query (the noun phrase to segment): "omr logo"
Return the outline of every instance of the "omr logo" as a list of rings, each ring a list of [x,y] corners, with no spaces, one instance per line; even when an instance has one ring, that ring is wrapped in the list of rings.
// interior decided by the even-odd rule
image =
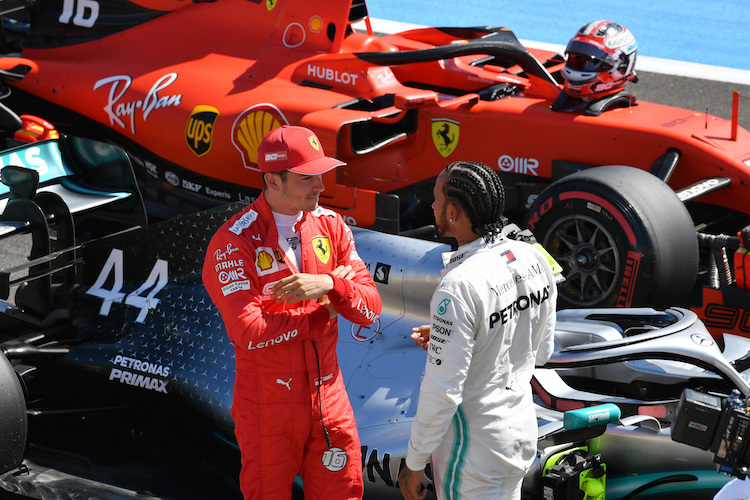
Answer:
[[[215,123],[220,111],[216,108],[208,105],[198,105],[193,109],[186,125],[185,134],[187,144],[196,155],[200,157],[208,153],[211,148]]]
[[[532,175],[537,176],[539,175],[536,170],[539,165],[539,161],[534,158],[512,157],[506,154],[499,157],[497,163],[500,170],[504,172],[512,172],[525,175]]]

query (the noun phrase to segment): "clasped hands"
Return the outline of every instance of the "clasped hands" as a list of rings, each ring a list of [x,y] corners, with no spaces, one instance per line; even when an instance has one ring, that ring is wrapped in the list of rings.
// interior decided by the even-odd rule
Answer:
[[[350,265],[340,265],[329,274],[295,273],[278,281],[273,287],[272,296],[278,303],[284,303],[293,304],[305,300],[318,299],[318,303],[324,305],[329,311],[330,320],[339,313],[332,304],[326,294],[332,290],[334,286],[333,277],[351,280],[355,276],[355,272]]]

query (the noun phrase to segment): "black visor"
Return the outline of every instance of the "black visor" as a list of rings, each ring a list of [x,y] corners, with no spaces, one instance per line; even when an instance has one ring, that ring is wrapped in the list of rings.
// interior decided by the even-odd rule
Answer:
[[[597,59],[591,56],[585,56],[572,53],[568,55],[568,59],[566,65],[569,68],[577,71],[586,72],[601,72],[610,70],[613,65]]]
[[[596,47],[590,44],[575,40],[572,40],[568,45],[565,51],[568,57],[566,64],[570,69],[587,72],[596,72],[607,71],[612,68],[613,64],[612,57],[603,50]]]

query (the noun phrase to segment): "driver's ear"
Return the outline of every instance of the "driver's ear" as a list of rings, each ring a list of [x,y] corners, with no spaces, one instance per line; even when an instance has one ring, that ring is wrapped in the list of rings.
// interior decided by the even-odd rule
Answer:
[[[281,177],[274,173],[263,173],[265,185],[272,189],[276,190],[280,189],[281,183]]]
[[[457,220],[459,215],[462,213],[461,207],[455,202],[450,202],[447,209],[446,214],[449,220]]]

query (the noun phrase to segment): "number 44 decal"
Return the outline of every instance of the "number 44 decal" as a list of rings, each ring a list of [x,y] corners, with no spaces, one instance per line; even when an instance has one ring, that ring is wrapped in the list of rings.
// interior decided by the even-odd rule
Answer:
[[[141,309],[135,321],[143,324],[149,309],[155,309],[159,303],[159,299],[155,298],[168,282],[168,262],[158,258],[146,280],[139,288],[128,294],[121,292],[124,282],[124,266],[123,251],[114,247],[101,270],[95,282],[85,293],[101,298],[103,301],[99,314],[103,316],[108,316],[113,302],[122,303],[124,298],[124,304]],[[104,288],[111,275],[111,288]]]

